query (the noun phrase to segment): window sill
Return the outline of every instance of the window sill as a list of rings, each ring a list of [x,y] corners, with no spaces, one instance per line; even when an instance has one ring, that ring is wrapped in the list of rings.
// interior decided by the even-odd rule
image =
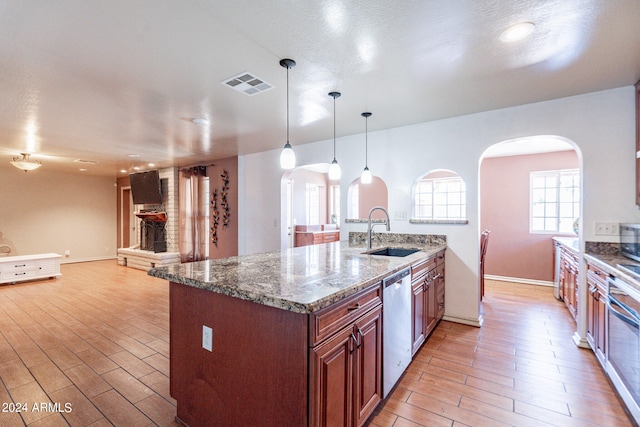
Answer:
[[[454,225],[466,225],[470,222],[469,221],[465,219],[457,220],[441,220],[419,219],[415,219],[413,218],[408,221],[412,224],[431,224]]]

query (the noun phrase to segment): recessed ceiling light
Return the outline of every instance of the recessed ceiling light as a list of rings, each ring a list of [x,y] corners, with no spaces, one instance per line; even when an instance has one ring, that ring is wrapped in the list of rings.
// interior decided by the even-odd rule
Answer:
[[[210,121],[204,118],[193,118],[191,119],[192,123],[193,123],[200,126],[205,126],[209,125]]]
[[[149,168],[150,167],[154,167],[156,165],[153,163],[148,163]]]
[[[121,168],[120,173],[127,173],[127,170],[122,169]]]
[[[134,166],[133,169],[137,171],[138,170],[140,170],[140,167],[136,166]]]
[[[79,171],[84,172],[88,170],[85,168],[80,168]]]
[[[535,25],[531,22],[520,22],[509,27],[502,32],[499,37],[500,41],[507,43],[514,42],[522,40],[531,34],[535,30]]]

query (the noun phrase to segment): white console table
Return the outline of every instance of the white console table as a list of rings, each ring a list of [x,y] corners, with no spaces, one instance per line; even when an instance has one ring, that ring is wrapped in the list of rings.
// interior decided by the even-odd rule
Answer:
[[[53,253],[47,253],[45,254],[40,254],[17,256],[0,257],[0,283],[14,283],[20,281],[53,278],[61,275],[60,270],[60,261],[61,255]]]

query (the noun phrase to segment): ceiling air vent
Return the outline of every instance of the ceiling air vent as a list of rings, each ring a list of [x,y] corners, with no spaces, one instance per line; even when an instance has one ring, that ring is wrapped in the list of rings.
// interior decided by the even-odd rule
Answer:
[[[248,72],[244,72],[221,82],[223,84],[239,92],[241,92],[249,96],[257,94],[273,88],[274,87],[270,84]]]
[[[89,160],[79,159],[77,159],[73,161],[74,163],[87,164],[91,164],[93,165],[98,163],[97,161]]]

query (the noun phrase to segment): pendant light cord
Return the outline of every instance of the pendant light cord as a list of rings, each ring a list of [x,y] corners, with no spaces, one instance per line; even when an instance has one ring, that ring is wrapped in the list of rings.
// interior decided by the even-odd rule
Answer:
[[[368,167],[368,116],[365,116],[365,167]]]
[[[287,124],[287,143],[289,143],[289,66],[286,67],[287,71],[287,79],[286,77],[287,82],[286,87],[287,85],[286,95],[287,115],[286,113],[287,120],[286,118]]]
[[[336,101],[336,96],[333,97],[334,103],[334,114],[333,134],[333,145],[334,157],[333,159],[335,162],[336,158],[336,115],[335,111]]]

